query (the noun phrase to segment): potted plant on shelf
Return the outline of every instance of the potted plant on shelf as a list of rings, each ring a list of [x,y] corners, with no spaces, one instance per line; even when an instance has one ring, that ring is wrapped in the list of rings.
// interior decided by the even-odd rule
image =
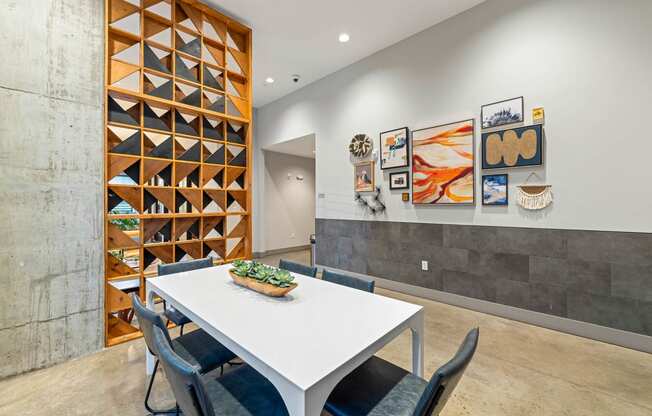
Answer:
[[[294,278],[289,272],[254,261],[249,261],[237,260],[232,263],[233,267],[228,271],[235,283],[271,297],[280,297],[284,296],[298,286],[293,282]]]

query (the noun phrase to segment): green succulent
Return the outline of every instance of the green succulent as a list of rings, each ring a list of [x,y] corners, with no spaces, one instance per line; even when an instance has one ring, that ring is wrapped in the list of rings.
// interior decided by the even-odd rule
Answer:
[[[294,277],[288,272],[271,266],[265,265],[256,261],[251,261],[237,260],[232,263],[233,267],[232,271],[237,275],[241,277],[246,277],[254,279],[262,283],[267,283],[279,287],[285,288],[291,286]]]
[[[241,260],[238,260],[233,262],[233,272],[237,275],[241,277],[248,277],[249,274],[252,268],[252,264],[250,262],[246,262]]]
[[[276,269],[272,277],[268,282],[276,286],[286,288],[284,287],[289,287],[294,279],[294,277],[287,271],[279,269]]]

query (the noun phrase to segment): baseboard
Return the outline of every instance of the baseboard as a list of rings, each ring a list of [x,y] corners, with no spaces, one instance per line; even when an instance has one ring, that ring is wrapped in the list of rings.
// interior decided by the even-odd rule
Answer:
[[[407,284],[390,280],[337,269],[330,267],[326,268],[362,277],[372,278],[378,287],[402,293],[464,308],[550,329],[648,353],[652,353],[652,337],[589,323],[518,308],[431,289]],[[323,265],[317,265],[318,269],[324,269]]]
[[[312,246],[309,244],[305,245],[285,248],[269,250],[260,252],[253,252],[252,254],[253,258],[259,258],[274,255],[286,253],[303,250],[309,250]]]

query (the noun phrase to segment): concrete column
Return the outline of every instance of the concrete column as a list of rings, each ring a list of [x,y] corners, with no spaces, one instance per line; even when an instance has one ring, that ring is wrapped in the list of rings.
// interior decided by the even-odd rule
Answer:
[[[8,0],[0,8],[0,143],[0,378],[47,366],[100,349],[103,344],[103,221],[103,27],[104,3],[100,0]]]

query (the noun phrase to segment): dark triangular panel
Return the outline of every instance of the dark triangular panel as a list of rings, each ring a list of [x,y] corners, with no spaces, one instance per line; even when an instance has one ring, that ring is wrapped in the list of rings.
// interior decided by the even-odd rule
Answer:
[[[139,122],[133,118],[131,114],[124,110],[122,108],[115,100],[111,95],[108,95],[109,107],[109,113],[108,115],[109,121],[126,124],[139,126]]]
[[[241,188],[244,188],[245,186],[245,178],[246,176],[244,171],[235,181],[236,183],[240,185]]]
[[[197,78],[194,75],[180,58],[179,56],[175,55],[175,64],[176,76],[195,82],[198,82]]]
[[[244,148],[240,153],[231,160],[228,164],[234,166],[238,166],[245,167],[246,165],[246,151]]]
[[[146,190],[144,193],[144,205],[146,209],[150,207],[154,204],[158,202],[158,199],[156,198],[148,192]]]
[[[160,130],[169,131],[170,129],[166,123],[160,118],[156,114],[147,103],[144,103],[144,126],[147,128],[157,129]]]
[[[131,136],[121,142],[110,150],[111,153],[115,153],[135,155],[140,155],[140,132],[136,132]]]
[[[177,49],[180,50],[178,51],[184,52],[199,58],[200,57],[201,49],[200,39],[198,38],[197,38]]]
[[[140,162],[133,164],[126,169],[125,169],[124,173],[132,179],[136,184],[140,183]]]
[[[216,79],[207,68],[208,67],[204,66],[203,71],[203,77],[204,85],[213,88],[224,91],[224,87],[221,82]]]
[[[181,156],[176,159],[178,160],[191,161],[195,161],[199,162],[201,157],[201,142],[197,141],[191,148],[184,152]]]
[[[204,137],[217,140],[223,140],[223,135],[222,122],[218,123],[217,127],[213,127],[204,117],[203,124],[203,131]]]
[[[176,132],[189,135],[198,136],[198,132],[194,128],[188,124],[179,112],[177,110],[175,118],[175,126]]]
[[[239,131],[235,131],[229,122],[228,124],[227,122],[227,141],[234,143],[244,144],[245,143],[244,136],[245,128],[243,125]]]
[[[164,169],[157,174],[157,175],[163,179],[165,185],[168,186],[172,184],[172,165],[170,165]]]
[[[167,139],[158,146],[155,147],[147,156],[163,158],[172,159],[172,145],[173,141],[172,137],[170,137]]]
[[[182,100],[182,104],[183,103],[197,107],[201,107],[201,91],[198,87],[194,92],[187,96]]]
[[[200,172],[199,168],[197,168],[191,172],[186,178],[188,183],[187,184],[188,186],[192,185],[198,187],[200,182],[199,178],[199,174]]]
[[[224,96],[219,96],[219,97],[215,102],[211,104],[208,108],[209,109],[216,112],[224,113],[225,111],[225,101]]]
[[[144,66],[164,73],[170,73],[169,69],[164,66],[160,61],[156,55],[145,42],[144,49]]]
[[[158,97],[170,100],[172,100],[173,91],[172,90],[172,81],[170,80],[151,91],[147,93],[149,95]]]
[[[118,205],[123,201],[116,193],[109,189],[108,192],[108,212],[110,212]]]
[[[220,164],[225,164],[225,149],[222,147],[214,153],[208,157],[205,161],[205,163]]]

